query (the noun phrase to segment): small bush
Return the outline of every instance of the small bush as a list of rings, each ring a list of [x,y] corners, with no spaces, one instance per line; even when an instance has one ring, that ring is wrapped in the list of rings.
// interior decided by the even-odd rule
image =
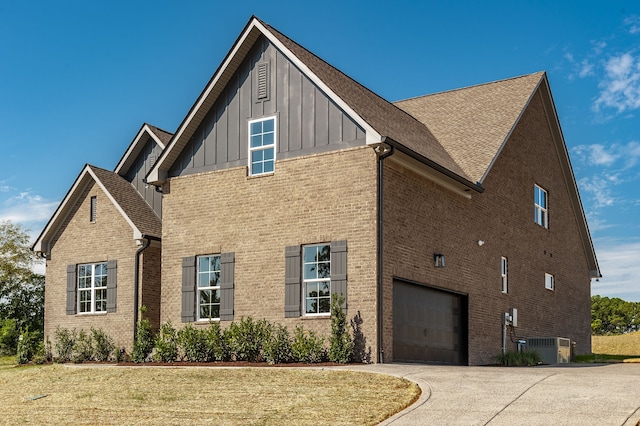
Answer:
[[[231,346],[232,334],[231,328],[222,331],[219,322],[212,322],[205,333],[206,339],[207,351],[213,361],[229,361],[233,358]]]
[[[154,347],[154,338],[149,319],[142,319],[138,324],[132,350],[131,358],[133,362],[138,363],[146,362]]]
[[[17,345],[18,347],[18,341],[20,334],[16,320],[12,318],[7,318],[5,319],[0,319],[0,356],[11,356],[16,355]]]
[[[264,357],[267,362],[271,364],[277,364],[290,362],[293,356],[291,345],[291,338],[288,329],[282,325],[274,326],[271,334],[271,338],[264,342]]]
[[[504,353],[496,356],[495,359],[496,363],[500,365],[510,367],[533,366],[538,365],[542,363],[542,359],[538,352],[534,350],[526,350],[518,352],[509,351]]]
[[[305,332],[302,326],[297,326],[295,330],[293,341],[291,346],[294,361],[308,363],[316,363],[323,362],[326,358],[326,351],[324,347],[324,337],[318,336],[312,331]]]
[[[92,336],[94,351],[94,358],[99,361],[104,362],[110,359],[111,355],[115,348],[115,345],[112,338],[105,333],[102,329],[96,329],[91,327],[90,331]]]
[[[332,294],[331,311],[331,334],[329,340],[329,349],[328,356],[330,361],[340,363],[346,363],[350,362],[353,356],[354,345],[353,341],[346,328],[347,325],[346,314],[342,307],[345,302],[343,294]]]
[[[173,362],[177,359],[178,353],[178,334],[176,330],[172,325],[170,320],[162,325],[155,339],[155,349],[154,360],[161,362]]]
[[[126,362],[130,362],[131,358],[124,347],[122,347],[114,351],[114,361],[117,363]]]
[[[72,350],[72,355],[71,360],[75,363],[80,363],[92,360],[94,352],[91,335],[83,330],[81,329],[78,333],[73,345]]]
[[[44,354],[44,343],[42,340],[42,335],[39,331],[31,332],[27,329],[19,335],[16,356],[16,360],[18,364],[25,364],[31,361],[39,353]]]
[[[231,340],[230,341],[231,348],[234,358],[238,361],[258,362],[262,360],[262,345],[270,336],[271,325],[265,320],[254,321],[251,317],[243,318],[239,323],[232,323],[229,328]]]
[[[74,346],[77,335],[76,329],[70,330],[58,326],[54,334],[55,336],[55,349],[56,355],[53,360],[61,363],[68,362],[72,360]]]
[[[185,327],[178,331],[177,337],[178,345],[187,360],[191,362],[207,362],[212,360],[212,356],[207,344],[207,337],[206,330],[197,328],[188,323]]]

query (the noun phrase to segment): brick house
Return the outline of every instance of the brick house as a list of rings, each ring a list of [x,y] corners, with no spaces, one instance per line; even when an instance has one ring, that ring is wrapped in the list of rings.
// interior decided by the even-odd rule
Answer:
[[[160,318],[161,204],[161,194],[144,184],[143,179],[172,135],[156,127],[145,124],[141,128],[113,172],[86,164],[50,220],[34,244],[32,249],[46,257],[45,311],[45,336],[54,342],[54,334],[57,327],[84,329],[101,328],[110,334],[119,346],[131,349],[138,310],[133,308],[134,303],[146,306],[149,319],[155,328],[159,327]]]
[[[242,317],[264,318],[292,327],[299,324],[328,335],[331,293],[343,293],[348,317],[357,319],[373,362],[409,361],[483,365],[504,348],[514,350],[516,337],[566,337],[576,342],[577,353],[590,353],[590,278],[601,276],[545,72],[390,103],[253,16],[174,134],[156,138],[154,155],[147,149],[131,147],[114,172],[99,171],[138,189],[137,211],[160,194],[162,206],[152,214],[162,219],[161,234],[150,232],[150,278],[138,276],[139,291],[159,313],[154,322],[205,325],[212,319],[224,325]],[[103,328],[128,336],[122,343],[130,348],[133,325],[133,264],[137,244],[146,245],[141,231],[116,237],[123,250],[112,256],[104,245],[89,248],[101,259],[85,259],[88,247],[70,247],[63,241],[82,231],[90,206],[91,188],[104,191],[105,184],[81,185],[76,182],[33,249],[47,254],[46,335],[58,325],[88,327],[96,316],[62,309],[65,300],[80,304],[78,279],[64,268],[75,265],[118,258],[117,311],[127,318],[97,317]],[[518,309],[518,325],[502,340],[504,313]],[[113,236],[128,222],[114,213],[104,224]],[[105,180],[91,166],[78,179]],[[133,202],[106,197],[119,205]]]

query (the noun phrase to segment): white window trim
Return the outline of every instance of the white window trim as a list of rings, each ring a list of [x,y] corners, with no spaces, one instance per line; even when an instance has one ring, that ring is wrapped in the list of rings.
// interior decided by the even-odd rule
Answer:
[[[220,262],[220,254],[214,254],[210,255],[202,255],[196,257],[196,317],[196,321],[220,321],[220,316],[216,317],[208,318],[200,318],[200,291],[209,290],[217,290],[220,296],[220,285],[212,286],[200,287],[200,259],[213,257],[217,257],[219,258],[218,262]],[[219,307],[219,311],[218,315],[220,315],[221,303],[222,302],[218,303]],[[216,271],[221,275],[221,270]],[[208,272],[216,272],[215,270]],[[217,283],[220,284],[220,279]]]
[[[303,317],[326,317],[331,315],[331,309],[329,309],[329,312],[311,313],[306,313],[307,289],[307,284],[327,282],[329,283],[329,301],[331,305],[331,251],[330,254],[330,258],[329,262],[330,266],[329,278],[307,279],[304,278],[305,264],[304,258],[306,248],[322,246],[330,246],[329,242],[325,244],[321,243],[322,244],[312,244],[303,246],[302,251],[302,269],[301,273],[303,286],[302,287],[302,307]]]
[[[508,261],[506,257],[502,256],[501,259],[501,275],[502,289],[502,293],[507,294],[508,292]]]
[[[248,146],[248,176],[261,176],[273,174],[275,172],[275,168],[277,149],[277,116],[271,116],[258,119],[248,121],[248,138],[247,142]],[[272,119],[274,123],[273,138],[273,145],[269,145],[257,147],[251,147],[251,125],[254,123],[267,121]],[[273,171],[253,174],[252,172],[252,153],[256,151],[265,150],[271,148],[269,147],[273,147],[273,162],[274,164]]]
[[[552,291],[555,291],[555,279],[554,275],[547,273],[545,273],[545,289]]]
[[[535,223],[545,228],[548,228],[548,193],[545,189],[538,185],[534,183],[534,201]],[[539,191],[544,193],[545,206],[538,204],[535,200],[536,196]]]
[[[107,282],[104,286],[96,287],[96,266],[100,265],[104,265],[105,274],[102,276],[107,277],[107,262],[96,262],[98,263],[86,264],[81,264],[77,266],[77,277],[76,281],[77,295],[77,304],[76,311],[79,315],[102,314],[107,314],[106,303],[106,292],[105,295],[105,309],[100,311],[96,311],[96,290],[102,290],[107,291]],[[80,268],[91,266],[91,286],[86,288],[80,288],[80,279],[82,278],[80,274]],[[82,312],[81,309],[81,294],[90,292],[90,310]]]

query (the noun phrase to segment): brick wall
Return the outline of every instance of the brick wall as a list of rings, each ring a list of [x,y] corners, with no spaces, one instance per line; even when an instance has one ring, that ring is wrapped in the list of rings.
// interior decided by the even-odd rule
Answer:
[[[329,336],[330,322],[329,318],[319,319],[284,318],[285,246],[348,240],[348,318],[353,318],[359,310],[363,319],[362,327],[367,339],[366,343],[375,354],[376,277],[376,156],[370,147],[361,147],[341,151],[277,161],[274,175],[259,177],[246,177],[246,167],[242,167],[172,178],[164,188],[163,211],[162,290],[161,321],[181,325],[181,261],[184,256],[235,252],[235,320],[245,317],[262,318],[288,326],[292,332],[297,323]]]
[[[137,247],[131,227],[111,203],[104,192],[96,184],[91,184],[83,193],[62,227],[63,231],[58,234],[54,240],[46,268],[45,305],[45,337],[54,342],[55,331],[58,326],[69,329],[83,329],[87,331],[92,327],[101,328],[114,339],[118,347],[125,347],[130,353],[133,337],[133,287],[135,254]],[[66,315],[67,264],[75,264],[105,262],[109,260],[117,260],[117,309],[115,313],[89,315],[85,314]],[[90,196],[97,196],[97,219],[95,223],[89,222]],[[149,299],[149,295],[142,293],[143,304]],[[159,249],[155,258],[159,259]],[[148,253],[148,259],[154,256]],[[157,283],[160,277],[155,277]]]
[[[483,184],[486,192],[473,195],[471,201],[445,189],[389,160],[385,160],[385,195],[384,346],[386,359],[392,359],[393,326],[392,319],[392,276],[398,277],[467,294],[469,307],[469,364],[486,364],[501,351],[502,339],[501,313],[513,307],[519,310],[518,336],[529,337],[558,336],[567,337],[577,342],[577,353],[590,353],[590,286],[589,271],[565,182],[545,116],[540,96],[536,95]],[[549,230],[533,222],[533,184],[538,184],[549,192]],[[509,293],[503,295],[500,276],[500,256],[508,257],[509,275]],[[551,292],[544,287],[544,272],[555,274],[556,290]],[[446,255],[446,268],[434,268],[433,255],[436,251]],[[508,349],[515,349],[515,345],[508,340]],[[478,239],[486,243],[482,246],[477,245]]]

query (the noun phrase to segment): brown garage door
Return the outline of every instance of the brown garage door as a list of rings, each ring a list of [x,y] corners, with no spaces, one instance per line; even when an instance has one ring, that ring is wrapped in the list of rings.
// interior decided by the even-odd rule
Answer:
[[[418,362],[461,365],[467,363],[467,300],[466,296],[435,289],[416,284],[395,280],[393,288],[393,359],[397,362]]]

